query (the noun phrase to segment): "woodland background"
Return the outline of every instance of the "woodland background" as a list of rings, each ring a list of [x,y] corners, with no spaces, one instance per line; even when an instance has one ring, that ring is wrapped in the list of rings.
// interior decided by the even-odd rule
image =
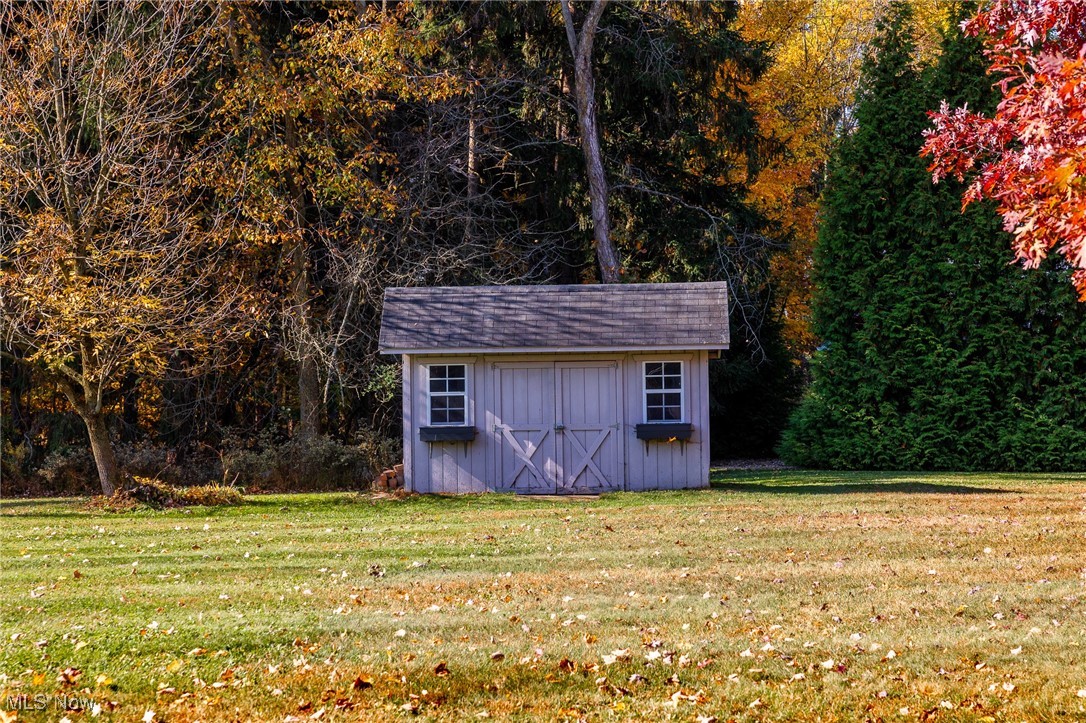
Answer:
[[[733,296],[733,347],[711,370],[713,458],[774,456],[809,466],[896,469],[1086,469],[1086,315],[1058,258],[1030,272],[1013,265],[1009,239],[992,208],[977,203],[961,214],[961,183],[933,184],[920,150],[929,115],[942,102],[992,108],[996,98],[977,40],[961,36],[957,24],[976,8],[969,3],[776,0],[741,3],[378,2],[130,5],[120,3],[6,4],[0,16],[0,305],[2,312],[3,494],[82,493],[97,491],[105,460],[115,482],[132,473],[184,484],[218,480],[264,490],[355,488],[400,457],[399,364],[375,352],[382,291],[386,286],[728,280]]]

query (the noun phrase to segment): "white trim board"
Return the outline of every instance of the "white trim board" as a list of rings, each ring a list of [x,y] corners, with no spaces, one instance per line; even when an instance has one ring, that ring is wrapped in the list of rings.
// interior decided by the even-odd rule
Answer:
[[[442,348],[424,349],[420,348],[402,349],[398,348],[378,350],[381,354],[394,355],[436,355],[457,356],[471,354],[479,355],[510,354],[571,354],[604,353],[679,352],[701,350],[728,350],[730,346],[717,343],[700,345],[658,346],[645,345],[641,346],[582,347],[574,348],[526,347],[491,348],[477,347],[459,349],[451,348]]]

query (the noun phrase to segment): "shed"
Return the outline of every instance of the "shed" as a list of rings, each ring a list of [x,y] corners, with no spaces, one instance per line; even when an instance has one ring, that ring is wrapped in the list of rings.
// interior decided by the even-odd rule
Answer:
[[[403,366],[404,483],[409,492],[453,494],[491,491],[542,494],[707,487],[709,479],[708,361],[729,345],[727,289],[724,282],[705,283],[388,288],[385,293],[379,347],[383,353],[401,355]]]

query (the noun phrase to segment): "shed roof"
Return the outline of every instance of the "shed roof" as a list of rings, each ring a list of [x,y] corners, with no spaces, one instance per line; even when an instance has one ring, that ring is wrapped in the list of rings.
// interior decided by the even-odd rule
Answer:
[[[727,287],[725,282],[698,283],[387,288],[378,347],[385,353],[462,353],[492,351],[572,351],[725,349],[729,344]]]

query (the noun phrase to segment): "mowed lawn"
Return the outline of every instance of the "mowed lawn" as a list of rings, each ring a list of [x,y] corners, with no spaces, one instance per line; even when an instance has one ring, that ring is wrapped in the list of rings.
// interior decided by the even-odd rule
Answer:
[[[715,474],[713,490],[609,495],[596,500],[531,500],[500,496],[390,500],[343,494],[266,496],[234,508],[118,514],[88,513],[77,500],[3,501],[0,606],[0,709],[11,709],[24,694],[19,720],[157,720],[385,720],[396,717],[695,720],[1086,720],[1086,476],[898,475],[779,472]],[[65,699],[84,711],[58,711]]]

